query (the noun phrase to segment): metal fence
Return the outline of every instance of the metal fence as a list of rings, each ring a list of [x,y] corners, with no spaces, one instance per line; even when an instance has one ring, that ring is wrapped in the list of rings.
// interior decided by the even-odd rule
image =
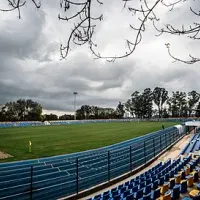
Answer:
[[[74,194],[77,194],[82,191],[102,183],[111,181],[112,179],[131,171],[146,163],[171,145],[185,134],[185,132],[180,133],[178,129],[174,127],[165,129],[117,144],[95,150],[53,157],[10,163],[0,164],[0,199],[21,199],[19,200],[28,199],[55,199]]]
[[[31,183],[30,185],[31,195],[30,195],[32,199],[42,199],[45,195],[45,198],[52,199],[78,193],[93,186],[97,185],[101,183],[106,182],[123,174],[129,172],[146,163],[172,144],[179,139],[182,135],[177,132],[177,130],[172,130],[170,131],[162,132],[162,134],[158,134],[147,139],[123,148],[116,150],[109,150],[96,155],[88,155],[88,157],[77,157],[70,160],[71,164],[67,170],[70,176],[63,176],[47,183],[48,187],[44,187],[44,179],[43,182],[43,186],[38,183],[35,183],[34,174],[34,168],[36,167],[31,167]],[[58,166],[58,170],[62,171],[62,165]]]

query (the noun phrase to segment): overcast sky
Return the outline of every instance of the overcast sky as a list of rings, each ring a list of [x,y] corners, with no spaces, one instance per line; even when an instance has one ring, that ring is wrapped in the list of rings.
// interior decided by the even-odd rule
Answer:
[[[141,91],[148,87],[153,88],[157,86],[165,87],[169,92],[179,90],[187,92],[193,90],[200,92],[200,75],[199,64],[189,65],[181,63],[172,63],[172,59],[168,56],[165,43],[170,42],[173,54],[178,57],[186,58],[189,53],[198,56],[198,43],[192,41],[186,38],[167,35],[160,37],[155,37],[156,32],[149,23],[141,43],[130,57],[110,63],[103,60],[94,60],[86,45],[85,47],[75,47],[66,60],[60,61],[59,45],[66,42],[71,27],[69,23],[59,21],[57,17],[60,12],[59,4],[60,0],[43,0],[41,9],[37,10],[29,3],[22,10],[22,19],[17,19],[17,12],[6,13],[0,11],[0,104],[16,100],[20,98],[30,98],[38,102],[42,105],[46,112],[69,113],[73,111],[73,92],[78,91],[77,102],[77,107],[86,104],[108,107],[116,107],[119,101],[125,102],[135,90]],[[129,28],[129,24],[137,24],[135,18],[128,12],[122,9],[123,5],[123,0],[110,0],[105,2],[100,8],[97,4],[93,4],[93,10],[95,14],[104,13],[104,20],[98,24],[94,40],[98,45],[98,50],[105,55],[112,55],[124,51],[125,44],[123,39],[134,38],[134,32]],[[156,11],[160,17],[162,22],[169,22],[180,28],[183,22],[188,24],[193,20],[193,16],[189,10],[188,4],[195,4],[194,0],[179,4],[172,13],[160,6]],[[4,7],[7,5],[5,0],[0,2],[0,7]]]

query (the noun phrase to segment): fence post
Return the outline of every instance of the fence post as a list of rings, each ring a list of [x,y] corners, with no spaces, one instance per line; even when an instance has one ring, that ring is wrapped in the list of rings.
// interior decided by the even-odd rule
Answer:
[[[108,181],[110,181],[110,151],[108,151]]]
[[[79,189],[79,171],[78,166],[79,162],[78,161],[78,156],[76,159],[76,191],[78,195]]]
[[[33,182],[33,166],[31,166],[31,171],[30,184],[30,200],[32,200],[32,196]]]
[[[155,141],[153,137],[153,146],[154,156],[155,158]]]
[[[167,141],[166,132],[165,135],[165,143],[166,147],[164,148],[167,148]]]
[[[173,136],[171,131],[170,133],[170,137],[171,145],[173,142]]]
[[[160,151],[162,151],[162,147],[161,140],[161,134],[160,136]]]
[[[132,146],[130,146],[130,173],[132,170]]]
[[[146,145],[144,140],[144,154],[145,164],[146,166]]]

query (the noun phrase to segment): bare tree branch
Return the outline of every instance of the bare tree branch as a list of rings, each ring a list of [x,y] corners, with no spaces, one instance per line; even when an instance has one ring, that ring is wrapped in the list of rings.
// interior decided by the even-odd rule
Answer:
[[[8,4],[8,8],[0,9],[0,11],[8,12],[16,10],[18,11],[18,17],[20,20],[21,16],[21,10],[20,12],[21,7],[23,7],[27,2],[24,0],[7,0]],[[36,0],[31,0],[35,7],[39,9],[41,7],[41,3],[39,2],[34,1]]]
[[[182,23],[181,29],[173,26],[174,25],[169,24],[165,24],[163,28],[158,28],[158,27],[155,20],[153,20],[153,25],[158,32],[159,33],[155,36],[159,36],[165,33],[168,34],[180,36],[178,35],[184,35],[193,40],[199,40],[200,38],[199,34],[200,32],[200,25],[199,20],[198,18],[198,22],[193,22],[193,24],[187,27],[183,24]],[[193,64],[200,61],[200,58],[197,58],[189,54],[189,60],[186,60],[173,56],[170,50],[170,44],[168,43],[167,45],[168,53],[173,60],[176,61],[182,62],[186,64]],[[183,2],[184,4],[185,0],[178,0],[173,3],[169,4],[166,4],[163,0],[162,3],[164,6],[169,7],[171,12],[174,8],[174,6],[182,2]],[[196,11],[195,12],[191,6],[190,9],[190,10],[195,16],[200,17],[200,10],[198,14]]]
[[[121,55],[108,55],[104,56],[99,52],[96,51],[97,44],[93,43],[93,38],[98,21],[103,21],[103,15],[97,16],[97,17],[92,13],[93,7],[96,2],[96,5],[103,6],[103,2],[100,0],[59,0],[61,10],[63,10],[66,15],[64,16],[58,15],[58,19],[66,22],[74,22],[74,25],[67,39],[66,45],[60,44],[60,50],[61,58],[63,59],[67,57],[70,51],[73,47],[73,44],[79,46],[85,45],[89,45],[89,49],[96,59],[102,58],[108,60],[106,61],[112,62],[118,59],[127,57],[131,55],[136,49],[142,40],[143,34],[146,30],[146,23],[151,21],[153,25],[158,33],[156,36],[159,36],[163,34],[178,35],[184,35],[191,39],[196,41],[200,40],[200,24],[199,19],[200,15],[200,11],[196,11],[196,8],[189,7],[192,14],[197,17],[197,21],[188,26],[183,24],[180,29],[176,27],[171,24],[164,24],[162,28],[158,28],[158,22],[160,22],[159,16],[157,16],[155,10],[158,6],[162,6],[166,7],[169,11],[173,11],[175,7],[181,3],[183,3],[188,0],[174,0],[170,1],[164,0],[156,0],[152,1],[148,0],[138,0],[135,4],[134,0],[134,6],[129,6],[133,0],[121,0],[123,4],[123,9],[127,9],[127,12],[130,12],[133,16],[137,17],[139,24],[137,27],[130,23],[130,28],[136,35],[133,41],[129,39],[125,39],[125,44],[127,48]],[[0,11],[9,12],[17,10],[19,19],[21,17],[21,8],[29,1],[38,9],[41,7],[41,3],[39,0],[5,0],[8,4],[7,8],[0,9]],[[170,46],[171,45],[167,44],[168,53],[173,60],[181,62],[188,64],[192,64],[200,61],[200,58],[197,58],[189,54],[189,60],[180,59],[172,55],[170,50]],[[70,16],[68,15],[69,11],[73,11],[75,7],[76,12]]]
[[[168,50],[168,53],[173,60],[173,62],[180,61],[178,62],[182,62],[186,64],[193,64],[200,61],[200,58],[197,58],[193,56],[190,54],[189,55],[190,59],[188,60],[183,60],[179,58],[178,58],[171,54],[170,49],[170,44],[168,43],[166,44],[165,44]]]
[[[58,17],[59,19],[68,21],[72,19],[74,19],[76,22],[71,32],[66,45],[65,46],[61,44],[60,49],[62,59],[63,58],[67,57],[68,54],[71,48],[72,43],[73,43],[80,46],[85,44],[88,43],[90,47],[95,45],[92,40],[92,37],[94,33],[94,30],[96,26],[95,21],[99,21],[103,20],[103,15],[101,15],[97,17],[92,16],[91,13],[92,6],[91,4],[91,0],[87,0],[80,2],[64,0],[60,1],[61,8],[66,8],[67,4],[69,10],[71,6],[76,6],[80,7],[79,11],[73,15],[69,17],[65,16],[66,17],[61,17],[59,14]],[[98,0],[96,0],[97,4],[102,5],[103,3]]]

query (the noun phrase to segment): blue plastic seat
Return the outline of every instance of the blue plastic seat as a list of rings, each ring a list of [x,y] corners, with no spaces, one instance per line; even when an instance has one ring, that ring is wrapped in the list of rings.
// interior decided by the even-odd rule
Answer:
[[[183,197],[182,200],[192,200],[192,198],[188,197]]]
[[[135,179],[131,179],[130,181],[130,185],[132,183],[134,183]]]
[[[164,177],[165,182],[168,182],[169,180],[169,173],[166,173]]]
[[[164,180],[165,177],[163,175],[162,178],[161,176],[159,180],[159,184],[161,187],[164,183],[165,178]]]
[[[94,197],[95,200],[99,200],[101,198],[101,194],[99,194],[95,196]]]
[[[143,196],[144,197],[139,199],[141,200],[151,200],[151,193],[148,194]]]
[[[143,193],[146,195],[150,193],[151,191],[151,184],[148,185],[144,188]]]
[[[156,179],[157,181],[156,175],[152,175],[154,176],[151,176],[152,181],[153,183]]]
[[[180,193],[186,193],[187,191],[187,181],[185,180],[183,181],[181,181],[180,188]]]
[[[142,182],[138,185],[138,189],[141,189],[145,187],[146,186],[146,182],[144,182],[146,181]]]
[[[103,196],[109,194],[110,193],[109,189],[108,191],[103,192]]]
[[[141,177],[137,176],[136,175],[135,180],[139,180],[139,178]]]
[[[145,177],[141,177],[140,179],[140,183],[145,181],[146,180]]]
[[[174,174],[174,170],[171,170],[169,173],[170,178],[173,178],[175,173]]]
[[[134,198],[138,199],[143,197],[143,189],[138,190],[135,194],[134,192]]]
[[[126,188],[125,186],[121,188],[120,191],[121,194],[125,192]]]
[[[150,178],[146,180],[146,185],[149,185],[152,181],[152,179]]]
[[[128,189],[133,189],[131,188],[135,187],[133,183],[128,185]]]
[[[181,179],[185,179],[186,175],[185,177],[185,171],[182,171],[181,174]]]
[[[195,171],[193,176],[194,180],[194,182],[198,182],[199,180],[198,173],[199,172]]]
[[[151,192],[151,199],[154,200],[155,200],[160,197],[160,188],[157,188],[157,189]]]
[[[112,196],[115,196],[119,194],[119,191],[118,190],[114,190],[111,192]]]
[[[110,194],[109,193],[104,195],[103,194],[102,200],[108,200],[110,198]]]
[[[150,174],[146,173],[148,174],[145,174],[146,180],[150,178]]]
[[[134,185],[138,185],[139,184],[139,180],[135,180],[134,183]]]
[[[120,190],[123,186],[123,184],[122,184],[118,186],[118,190]]]
[[[132,193],[139,191],[138,190],[138,186],[134,186],[132,189]]]
[[[129,194],[126,198],[126,200],[134,200],[134,195],[133,194]]]
[[[111,189],[111,193],[114,193],[112,192],[117,190],[117,187]]]
[[[177,170],[180,171],[181,169],[181,165],[179,163],[177,166]]]
[[[111,198],[114,200],[121,200],[121,195],[119,194],[116,195]]]
[[[154,190],[158,188],[159,182],[158,180],[157,180],[153,182],[152,185],[152,189]]]
[[[124,183],[124,186],[127,186],[131,183],[128,181]]]
[[[178,171],[178,167],[175,167],[174,170],[175,174],[177,174],[179,170]]]
[[[172,190],[171,196],[173,200],[175,200],[179,199],[180,195],[180,189],[179,185],[175,185]]]
[[[130,190],[126,190],[123,194],[123,198],[127,197],[130,193],[131,194]]]

